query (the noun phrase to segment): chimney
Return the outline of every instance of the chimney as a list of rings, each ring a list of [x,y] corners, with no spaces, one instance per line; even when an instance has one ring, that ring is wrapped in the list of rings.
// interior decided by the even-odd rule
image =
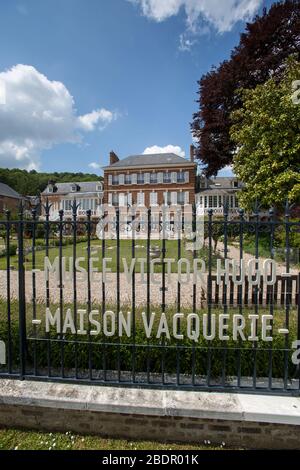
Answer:
[[[190,148],[190,159],[193,164],[195,160],[195,152],[196,150],[194,145],[191,145]]]
[[[110,165],[114,165],[113,164],[118,162],[119,160],[118,156],[116,155],[114,151],[111,151],[110,154]]]

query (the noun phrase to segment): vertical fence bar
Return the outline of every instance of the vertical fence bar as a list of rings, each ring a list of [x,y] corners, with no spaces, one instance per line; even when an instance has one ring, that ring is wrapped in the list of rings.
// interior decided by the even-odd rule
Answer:
[[[23,203],[21,203],[20,208],[19,218],[18,225],[18,259],[19,281],[18,291],[19,293],[19,339],[20,361],[20,379],[24,380],[26,373],[26,330],[26,307],[25,284],[25,277],[24,254],[24,210]]]
[[[133,383],[135,383],[136,377],[135,378],[136,372],[135,374],[136,364],[136,309],[136,300],[135,279],[136,275],[135,268],[134,266],[132,273],[132,309],[133,331],[133,336],[132,359],[132,379]],[[135,259],[135,229],[134,214],[132,214],[132,244],[131,249],[132,259]]]
[[[78,379],[78,344],[77,339],[78,341],[77,314],[77,271],[76,267],[77,247],[77,210],[79,206],[77,204],[75,199],[72,206],[73,224],[72,222],[73,230],[73,309],[74,315],[75,337],[75,378]]]
[[[87,210],[86,214],[87,216],[87,222],[86,226],[87,230],[87,293],[88,319],[92,310],[91,293],[91,214],[91,210]],[[91,382],[93,378],[92,369],[92,353],[91,332],[91,328],[90,321],[88,321],[88,361],[89,375],[89,379]]]
[[[182,219],[181,208],[177,213],[178,234],[177,247],[177,255],[179,261],[181,258],[181,237]],[[178,341],[177,339],[176,346],[176,378],[177,386],[181,385],[180,384],[180,350]],[[179,276],[178,276],[177,289],[177,312],[180,313],[181,311],[181,285],[179,281]],[[180,334],[181,330],[180,325],[180,320],[179,322],[179,326],[177,322],[176,328],[177,332],[175,333]],[[175,225],[175,221],[174,219],[174,223]],[[174,226],[174,230],[175,232],[175,228]],[[178,272],[177,270],[177,276]]]
[[[162,231],[162,289],[161,287],[162,293],[162,303],[161,307],[162,309],[162,313],[165,313],[166,309],[166,275],[165,268],[166,246],[166,206],[163,206]],[[161,367],[162,383],[164,386],[165,382],[165,338],[163,337],[161,341],[163,346],[161,350],[162,352]]]
[[[33,209],[32,212],[32,309],[33,307],[32,315],[32,319],[36,321],[36,271],[35,273],[36,265],[36,222],[37,224],[36,215],[37,217],[36,209]],[[33,326],[34,339],[35,338],[33,346],[33,353],[34,371],[34,375],[37,376],[37,344],[36,340],[37,334],[37,329],[35,323]]]
[[[255,213],[255,250],[256,268],[258,271],[259,267],[259,208],[258,203],[256,200]],[[253,344],[253,388],[256,389],[257,383],[257,344],[256,340]],[[255,314],[258,315],[259,313],[259,290],[260,280],[259,284],[255,286],[254,292]]]
[[[8,335],[7,333],[8,345],[7,353],[8,361],[8,373],[12,375],[12,346],[11,323],[11,288],[10,265],[10,234],[11,230],[10,221],[11,214],[10,211],[6,211],[6,269],[7,291],[7,327]]]
[[[275,233],[274,216],[274,211],[270,209],[269,213],[270,217],[270,258],[274,261],[274,237]],[[269,366],[268,383],[268,387],[271,391],[272,387],[273,378],[272,380],[273,372],[273,345],[270,341],[269,350]],[[274,285],[270,285],[269,306],[269,311],[270,315],[274,316]],[[273,337],[273,328],[274,322],[272,319],[271,323],[272,329],[271,334]],[[271,278],[273,274],[273,266],[271,266]],[[277,275],[275,271],[275,279]]]
[[[290,301],[290,289],[291,284],[290,271],[290,217],[289,204],[287,200],[285,211],[285,239],[286,250],[285,248],[286,256],[286,272],[287,276],[285,286],[285,327],[288,331],[289,329]],[[288,364],[289,342],[289,333],[285,337],[284,365],[284,389],[286,390],[288,386],[288,373],[289,369]]]
[[[300,273],[299,271],[297,278],[297,322],[297,339],[300,343]],[[297,367],[298,377],[298,388],[300,392],[300,363]],[[300,351],[300,345],[298,348],[298,354]]]
[[[225,264],[228,257],[228,212],[229,206],[227,202],[228,201],[225,201],[224,208],[224,260]],[[224,274],[223,285],[223,308],[224,314],[228,314],[227,297],[227,290],[226,277]],[[223,388],[225,386],[226,376],[227,349],[224,349],[223,352],[222,375],[222,384]]]
[[[49,222],[50,210],[51,206],[49,205],[49,201],[47,197],[46,204],[44,207],[45,213],[45,254],[46,258],[49,258],[49,235],[50,229]],[[48,332],[46,333],[47,343],[47,359],[48,377],[51,377],[51,344],[50,333]],[[50,285],[48,277],[47,276],[46,283],[46,309],[50,308]]]
[[[116,210],[116,225],[117,247],[117,255],[116,253],[117,259],[117,313],[117,325],[119,325],[120,317],[120,211],[118,207]],[[117,364],[118,380],[119,384],[121,381],[121,374],[120,353],[120,339],[118,336]]]
[[[207,294],[208,300],[208,334],[211,335],[211,323],[212,301],[212,232],[213,228],[212,224],[213,210],[209,208],[208,215],[208,236],[209,242],[208,265],[208,296]],[[208,344],[207,359],[207,386],[210,387],[211,373],[211,348]]]
[[[192,207],[192,230],[195,235],[193,255],[193,261],[197,260],[196,242],[197,244],[197,210],[195,202]],[[197,272],[193,271],[193,312],[196,313],[197,309]],[[196,349],[195,342],[193,342],[192,349],[192,385],[195,386],[196,368]],[[182,227],[181,234],[183,234],[184,226],[184,217],[183,215],[182,223]],[[197,269],[194,263],[194,270]]]
[[[239,252],[240,264],[240,279],[242,283],[243,271],[242,266],[244,255],[243,251],[244,231],[244,212],[241,208],[239,212],[240,219],[239,223],[240,227],[239,234],[239,242],[240,248]],[[238,358],[237,371],[238,369],[237,385],[240,389],[241,385],[241,355],[242,341],[240,337],[239,339],[238,354]],[[243,316],[243,284],[238,286],[238,296],[239,314]]]
[[[63,223],[64,211],[60,209],[59,214],[59,294],[60,316],[60,342],[61,364],[61,377],[64,378],[64,344],[63,323],[63,312],[64,304],[63,295],[64,287],[63,264]]]
[[[102,248],[101,252],[102,260],[102,311],[102,323],[103,325],[103,320],[106,309],[106,289],[104,280],[103,267],[103,260],[105,259],[106,253],[106,246],[105,231],[110,229],[110,224],[109,215],[107,215],[107,224],[106,226],[105,220],[106,216],[104,212],[103,216],[103,220],[102,243]],[[107,373],[106,350],[106,346],[104,343],[103,348],[102,360],[103,374],[103,379],[105,383],[107,380]],[[102,333],[102,340],[105,344],[105,339]]]
[[[148,209],[147,224],[147,313],[147,321],[149,325],[150,315],[150,304],[151,300],[150,289],[150,258],[151,236],[151,223],[152,225],[151,216],[151,209]],[[150,361],[151,351],[149,346],[150,342],[148,338],[147,341],[147,382],[149,385],[150,381]]]

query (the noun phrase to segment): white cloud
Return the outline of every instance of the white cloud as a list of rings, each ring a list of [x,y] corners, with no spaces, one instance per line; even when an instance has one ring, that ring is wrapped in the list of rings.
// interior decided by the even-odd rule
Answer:
[[[78,118],[78,127],[86,131],[94,131],[97,127],[102,130],[109,124],[118,117],[117,114],[103,108],[101,109],[95,110],[85,115]]]
[[[171,17],[176,15],[183,9],[185,13],[187,29],[180,38],[180,43],[179,48],[182,50],[189,50],[194,42],[194,37],[208,31],[208,26],[213,28],[219,33],[224,33],[230,31],[237,22],[242,20],[245,21],[250,20],[262,4],[264,0],[127,0],[133,3],[139,5],[143,15],[157,22],[161,22]]]
[[[161,146],[154,145],[154,146],[146,148],[143,153],[145,155],[149,154],[166,153],[175,153],[175,154],[184,158],[185,158],[185,153],[180,146],[168,145],[164,147],[159,147]]]
[[[4,72],[0,73],[0,82],[4,88],[6,99],[5,104],[0,105],[0,167],[18,167],[30,170],[39,168],[41,151],[62,143],[79,143],[82,138],[80,131],[92,131],[97,128],[102,128],[117,118],[115,114],[105,109],[99,109],[83,116],[77,116],[74,99],[64,84],[58,81],[51,81],[32,66],[19,64]]]
[[[227,167],[226,165],[223,169],[219,171],[218,176],[224,176],[222,177],[228,176],[232,176],[234,175],[233,166],[229,165]]]
[[[100,164],[95,162],[92,162],[88,165],[91,169],[96,170],[97,170],[101,168],[101,165]]]

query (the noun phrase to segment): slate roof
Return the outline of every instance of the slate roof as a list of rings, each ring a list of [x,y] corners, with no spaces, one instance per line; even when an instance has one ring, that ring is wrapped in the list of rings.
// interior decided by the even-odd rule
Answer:
[[[8,197],[16,199],[21,199],[21,197],[19,193],[18,193],[13,189],[9,186],[5,184],[0,182],[0,196]]]
[[[95,181],[93,182],[82,182],[60,183],[55,183],[55,187],[58,189],[53,193],[48,193],[48,188],[49,184],[45,190],[44,190],[42,194],[48,194],[65,195],[70,193],[75,194],[90,193],[94,193],[98,192],[97,187],[99,185],[100,185],[104,184],[100,181]],[[76,192],[72,192],[72,187],[75,183],[80,189]]]
[[[163,153],[159,154],[137,155],[130,156],[115,163],[111,165],[104,167],[105,169],[110,168],[137,167],[146,166],[150,166],[152,167],[166,165],[191,164],[190,161],[173,153]]]

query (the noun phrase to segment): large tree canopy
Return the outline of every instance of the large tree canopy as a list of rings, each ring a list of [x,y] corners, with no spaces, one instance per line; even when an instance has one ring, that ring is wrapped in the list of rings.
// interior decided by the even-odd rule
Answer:
[[[300,62],[290,58],[282,80],[278,82],[274,77],[262,85],[258,85],[254,90],[246,90],[242,92],[243,108],[232,113],[232,121],[236,123],[231,128],[231,136],[238,149],[233,160],[235,173],[245,184],[245,188],[241,193],[239,198],[242,205],[248,209],[257,198],[264,207],[282,207],[287,199],[291,202],[300,202],[300,104],[297,98],[297,93],[293,93],[293,84],[300,79]]]
[[[253,23],[247,24],[245,33],[241,35],[239,45],[233,50],[230,60],[224,62],[216,69],[203,76],[199,82],[199,110],[194,116],[192,127],[192,132],[198,144],[196,151],[198,159],[202,161],[207,176],[213,176],[226,165],[231,165],[236,144],[230,139],[231,113],[241,107],[241,100],[236,92],[238,88],[253,89],[258,85],[265,83],[270,77],[282,75],[285,63],[290,54],[300,53],[300,0],[286,0],[272,5],[268,13],[265,9],[261,17],[257,16]]]

